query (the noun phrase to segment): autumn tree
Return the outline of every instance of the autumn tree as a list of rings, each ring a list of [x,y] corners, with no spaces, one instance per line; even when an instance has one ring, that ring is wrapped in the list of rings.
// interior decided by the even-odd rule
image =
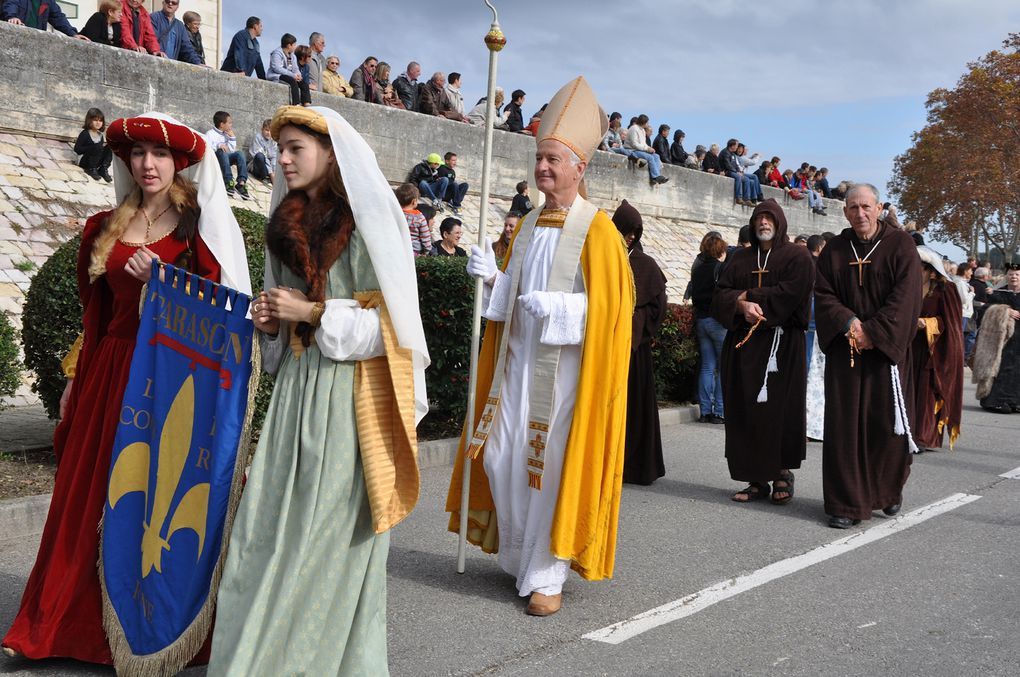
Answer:
[[[926,227],[934,226],[936,239],[952,242],[975,254],[976,235],[983,235],[985,242],[1002,252],[1006,261],[1012,261],[1020,239],[1020,33],[1013,33],[1004,41],[1002,50],[992,51],[977,61],[968,64],[966,72],[952,89],[935,89],[927,97],[927,124],[913,135],[911,147],[896,158],[888,189],[906,215]]]

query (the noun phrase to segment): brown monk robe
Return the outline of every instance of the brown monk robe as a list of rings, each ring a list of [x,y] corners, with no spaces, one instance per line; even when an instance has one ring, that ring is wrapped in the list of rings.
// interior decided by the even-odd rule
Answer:
[[[944,433],[948,433],[950,449],[959,435],[962,415],[963,355],[962,316],[962,303],[955,284],[944,273],[940,256],[925,245],[917,249],[923,263],[922,306],[911,348],[911,389],[914,393],[914,421],[912,425],[916,444],[926,450],[941,447]]]
[[[913,404],[911,393],[903,391],[903,376],[910,367],[909,348],[915,333],[921,305],[921,263],[913,240],[907,232],[878,222],[879,205],[875,188],[860,183],[847,194],[844,213],[852,226],[828,241],[818,260],[815,294],[816,329],[819,345],[826,355],[823,466],[824,505],[831,527],[847,528],[860,519],[870,519],[872,510],[881,509],[892,515],[899,511],[911,460],[908,425]],[[861,350],[851,357],[850,333]]]
[[[667,310],[666,278],[653,258],[644,253],[640,241],[643,230],[642,218],[639,212],[624,199],[613,214],[613,221],[623,237],[628,249],[628,257],[634,277],[636,296],[632,327],[633,335],[628,383],[627,422],[623,482],[649,485],[665,474],[655,383],[655,374],[650,343],[663,321]]]
[[[736,250],[728,259],[718,281],[711,314],[728,330],[722,350],[721,378],[726,409],[726,432],[725,451],[731,478],[751,484],[732,498],[743,502],[769,496],[769,482],[774,480],[773,501],[784,504],[793,496],[791,469],[798,469],[806,454],[806,336],[814,271],[811,254],[806,248],[793,245],[787,237],[787,224],[783,209],[771,198],[757,205],[750,219],[750,247]]]

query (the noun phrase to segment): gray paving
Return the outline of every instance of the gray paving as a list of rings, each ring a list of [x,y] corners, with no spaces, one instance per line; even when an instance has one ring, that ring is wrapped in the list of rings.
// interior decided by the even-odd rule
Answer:
[[[10,453],[43,449],[48,449],[52,447],[55,422],[48,419],[42,404],[14,407],[0,412],[0,453]]]
[[[564,610],[546,620],[527,617],[510,578],[499,570],[493,558],[472,550],[466,575],[455,574],[456,538],[445,532],[444,504],[449,469],[433,468],[423,471],[423,497],[413,516],[394,531],[389,561],[389,662],[392,675],[946,675],[1020,675],[1017,574],[1020,570],[1020,482],[998,476],[1020,465],[1020,416],[996,416],[979,410],[967,394],[963,434],[955,451],[916,456],[905,496],[906,512],[960,491],[981,496],[979,500],[881,540],[764,585],[615,646],[584,640],[581,635],[848,535],[826,527],[822,510],[820,444],[811,444],[796,483],[796,499],[787,506],[733,504],[728,495],[740,486],[727,478],[721,426],[689,423],[664,426],[668,475],[650,487],[624,488],[615,578],[609,582],[588,583],[573,575],[566,585]],[[0,535],[0,626],[6,627],[15,611],[38,538],[3,541]],[[37,665],[0,658],[0,673],[31,675],[113,674],[66,661]],[[888,521],[878,513],[851,533]]]

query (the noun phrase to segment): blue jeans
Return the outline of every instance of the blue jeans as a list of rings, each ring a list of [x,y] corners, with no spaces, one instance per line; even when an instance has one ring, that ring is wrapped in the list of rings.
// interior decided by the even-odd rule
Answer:
[[[657,154],[633,149],[628,149],[632,157],[643,159],[648,163],[648,167],[649,175],[651,179],[657,178],[661,173],[661,160]]]
[[[734,180],[734,198],[738,200],[742,199],[749,200],[753,199],[757,196],[752,193],[752,186],[749,178],[745,175],[738,172],[727,171],[726,175]]]
[[[623,155],[627,157],[632,157],[635,152],[631,150],[623,147],[614,147],[607,149],[611,152]]]
[[[420,181],[418,186],[422,195],[434,202],[441,199],[446,193],[449,181],[448,177],[441,177],[433,181],[429,182],[424,180]]]
[[[251,175],[260,180],[267,179],[272,170],[265,155],[260,152],[255,155],[252,160]]]
[[[465,197],[469,187],[467,182],[450,182],[444,194],[444,199],[448,202],[455,208],[460,208]]]
[[[763,197],[760,180],[756,174],[744,174],[750,183],[751,192],[752,198],[761,201]]]
[[[696,319],[696,329],[699,345],[701,360],[698,391],[701,415],[706,416],[713,415],[724,416],[724,405],[720,374],[721,355],[726,334],[726,330],[713,317]]]
[[[247,167],[247,163],[241,152],[235,151],[229,154],[220,149],[216,149],[215,154],[220,165],[225,184],[228,185],[234,180],[231,170],[231,165],[237,166],[237,184],[246,183],[248,178]]]
[[[971,318],[962,318],[962,325],[964,344],[964,355],[965,359],[969,358],[973,353],[974,348],[976,341],[976,333],[973,331],[968,331]]]

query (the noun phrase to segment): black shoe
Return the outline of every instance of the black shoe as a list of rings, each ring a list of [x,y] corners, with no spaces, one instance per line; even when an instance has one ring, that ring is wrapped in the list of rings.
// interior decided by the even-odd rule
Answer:
[[[711,415],[709,418],[709,422],[713,424],[724,424],[725,422],[724,417],[716,415]]]
[[[98,172],[94,169],[85,169],[86,174],[93,179],[97,181],[102,180]]]
[[[883,513],[888,516],[894,516],[900,512],[901,508],[901,504],[897,503],[887,507],[883,509]]]
[[[660,176],[651,179],[652,183],[657,184],[663,184],[669,181],[670,180],[666,177],[660,175]]]
[[[848,529],[855,525],[859,524],[860,520],[853,519],[841,516],[830,516],[828,522],[828,527],[839,529]]]
[[[244,183],[238,183],[236,186],[236,192],[245,200],[252,199]]]
[[[701,415],[696,421],[696,422],[701,423],[710,423],[711,421],[712,416],[710,415]]]
[[[113,177],[109,174],[108,170],[103,170],[98,174],[103,180],[109,183],[113,181]]]

